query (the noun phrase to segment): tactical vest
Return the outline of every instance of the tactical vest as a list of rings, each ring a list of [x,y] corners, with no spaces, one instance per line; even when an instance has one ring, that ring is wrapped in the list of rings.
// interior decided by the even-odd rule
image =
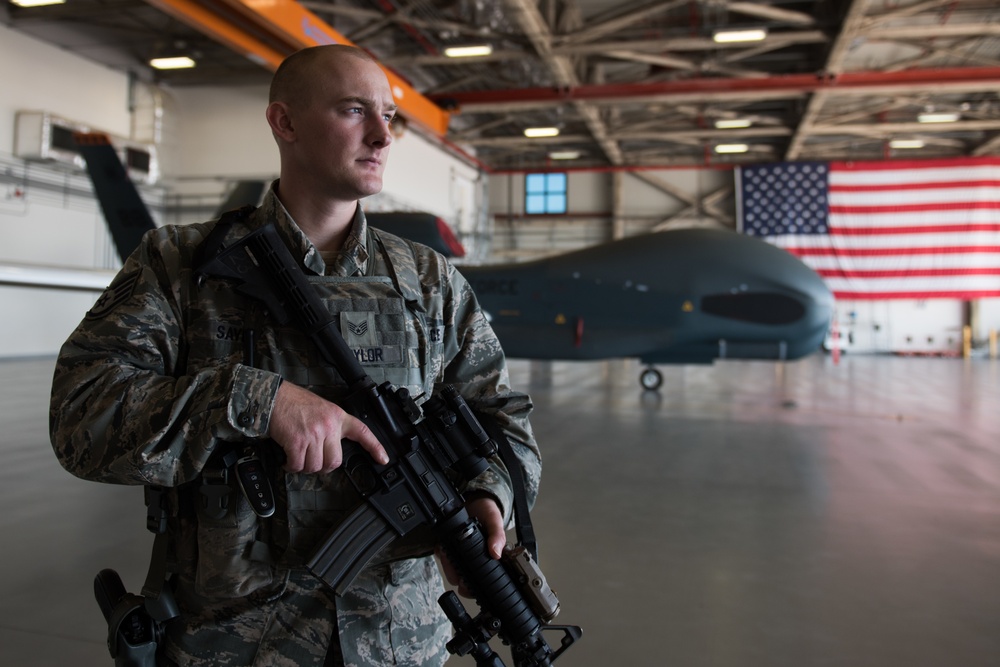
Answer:
[[[212,486],[211,476],[224,473],[232,457],[220,461],[225,444],[207,465],[194,505],[194,516],[179,516],[172,531],[174,569],[192,578],[195,595],[216,599],[256,595],[268,597],[280,593],[284,579],[277,574],[302,565],[322,538],[362,500],[339,470],[327,475],[284,473],[271,456],[268,473],[276,498],[276,513],[265,519],[255,515],[233,479],[225,511],[205,506],[204,488]],[[354,277],[313,276],[309,278],[340,325],[341,334],[375,383],[389,382],[408,389],[413,397],[430,396],[436,378],[427,372],[440,367],[442,315],[443,303],[436,289],[429,295],[422,290],[413,247],[403,239],[368,228],[366,275]],[[279,326],[260,302],[236,293],[226,281],[207,279],[193,294],[185,327],[188,373],[203,367],[222,365],[231,367],[251,356],[255,367],[273,372],[334,402],[347,389],[338,372],[326,363],[308,336],[291,326]],[[430,553],[430,545],[415,539],[404,545],[393,545],[379,561]],[[276,452],[279,446],[267,441],[258,444],[260,452]]]

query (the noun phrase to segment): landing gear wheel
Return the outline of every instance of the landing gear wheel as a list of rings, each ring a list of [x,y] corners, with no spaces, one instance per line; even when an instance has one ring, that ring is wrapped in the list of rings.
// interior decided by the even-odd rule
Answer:
[[[655,368],[647,368],[642,371],[639,380],[643,388],[650,391],[658,390],[661,386],[663,382],[662,374]]]

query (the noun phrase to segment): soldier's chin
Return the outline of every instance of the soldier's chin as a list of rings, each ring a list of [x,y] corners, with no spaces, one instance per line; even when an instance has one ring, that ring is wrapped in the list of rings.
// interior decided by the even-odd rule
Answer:
[[[360,197],[365,197],[377,194],[382,191],[382,178],[380,177],[377,179],[368,179],[363,183],[361,185],[360,189],[362,193]]]

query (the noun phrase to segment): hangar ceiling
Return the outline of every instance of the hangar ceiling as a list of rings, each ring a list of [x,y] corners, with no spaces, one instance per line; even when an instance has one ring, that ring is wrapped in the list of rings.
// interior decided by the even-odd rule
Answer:
[[[469,153],[492,171],[540,169],[544,167],[605,169],[728,164],[785,160],[903,159],[1000,154],[1000,5],[994,0],[328,0],[306,0],[300,3],[403,77],[427,97],[453,113],[445,141]],[[267,82],[270,71],[157,8],[163,4],[123,0],[71,0],[65,5],[35,8],[7,7],[5,21],[10,27],[85,57],[172,86]],[[153,73],[144,64],[153,56],[191,54],[199,63],[195,69]],[[720,43],[712,39],[717,30],[760,29],[767,35],[760,41]],[[447,58],[446,47],[488,43],[493,53],[475,58]],[[559,136],[530,139],[523,130],[541,126],[559,127]],[[927,114],[950,114],[951,122],[919,122]],[[718,145],[746,145],[745,153],[718,153]],[[553,153],[577,153],[575,159],[555,160]],[[218,0],[197,6],[222,6],[237,0]]]

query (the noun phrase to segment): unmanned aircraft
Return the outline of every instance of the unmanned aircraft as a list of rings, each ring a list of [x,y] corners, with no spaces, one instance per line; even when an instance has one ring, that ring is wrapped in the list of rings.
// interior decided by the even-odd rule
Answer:
[[[644,234],[530,262],[492,266],[462,266],[460,271],[468,278],[506,353],[512,358],[578,360],[636,357],[646,366],[639,379],[645,389],[658,389],[663,375],[652,365],[710,363],[715,359],[797,359],[820,349],[833,315],[833,295],[818,275],[790,253],[758,239],[722,229],[690,228]]]

